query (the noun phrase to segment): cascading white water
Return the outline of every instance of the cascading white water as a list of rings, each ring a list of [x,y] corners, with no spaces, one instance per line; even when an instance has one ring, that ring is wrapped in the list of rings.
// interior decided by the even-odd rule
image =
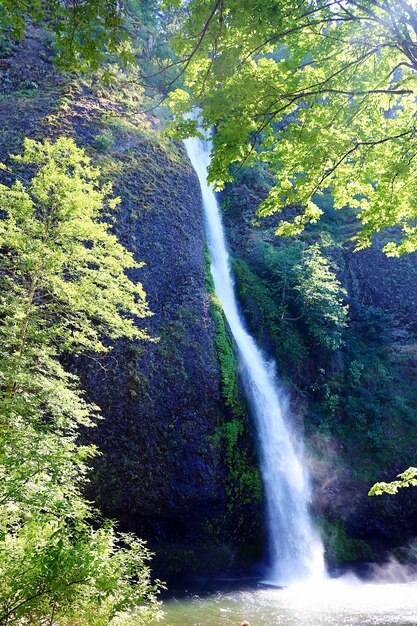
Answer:
[[[218,204],[212,188],[207,183],[207,170],[210,160],[210,142],[192,138],[185,141],[186,150],[200,181],[207,227],[207,235],[216,294],[221,303],[239,352],[243,386],[255,419],[259,441],[261,470],[265,492],[272,567],[267,579],[273,584],[284,585],[314,578],[323,578],[325,574],[322,544],[310,518],[308,507],[310,496],[309,480],[301,455],[296,454],[286,422],[286,404],[279,388],[274,365],[267,361],[247,329],[239,309],[235,294],[232,274]]]

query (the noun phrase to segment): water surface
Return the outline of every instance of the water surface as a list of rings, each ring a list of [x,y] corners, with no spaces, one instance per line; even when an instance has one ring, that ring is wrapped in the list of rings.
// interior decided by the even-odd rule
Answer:
[[[417,626],[417,581],[405,583],[363,583],[352,576],[317,584],[305,583],[282,589],[272,588],[253,587],[231,591],[220,591],[206,595],[193,594],[188,597],[168,600],[164,605],[165,617],[163,624],[173,626],[239,626],[243,620],[248,620],[251,626],[412,626]]]

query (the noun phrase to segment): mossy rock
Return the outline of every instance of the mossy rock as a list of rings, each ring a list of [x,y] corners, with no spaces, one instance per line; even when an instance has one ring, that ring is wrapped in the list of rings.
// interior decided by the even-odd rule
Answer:
[[[322,536],[325,549],[326,560],[330,565],[355,562],[360,561],[370,561],[373,557],[373,552],[369,544],[362,540],[349,536],[343,523],[341,520],[334,521],[329,519],[321,519]]]

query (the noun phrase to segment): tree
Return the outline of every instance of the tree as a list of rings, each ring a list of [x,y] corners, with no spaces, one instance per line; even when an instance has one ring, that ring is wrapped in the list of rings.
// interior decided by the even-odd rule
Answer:
[[[237,0],[191,0],[189,19],[177,37],[176,48],[181,60],[187,89],[173,91],[171,100],[174,112],[179,115],[201,106],[200,117],[205,128],[215,125],[210,179],[220,188],[231,179],[230,165],[235,162],[251,165],[257,160],[265,163],[276,179],[276,184],[259,210],[260,215],[269,215],[289,205],[299,210],[293,221],[281,221],[277,234],[299,233],[307,223],[317,221],[322,213],[315,199],[327,190],[331,190],[336,208],[353,207],[361,224],[356,240],[358,248],[369,247],[373,233],[384,230],[387,238],[384,250],[389,256],[417,250],[417,140],[416,136],[417,48],[417,11],[407,0],[274,0],[270,2],[249,0],[243,4]],[[175,120],[176,135],[181,137],[196,133],[197,122],[188,118]]]
[[[129,46],[129,39],[125,22],[126,16],[122,3],[117,0],[76,0],[71,2],[55,0],[0,0],[0,25],[3,32],[10,32],[16,39],[22,39],[27,22],[31,21],[38,25],[42,24],[52,33],[56,54],[56,62],[62,68],[69,70],[85,70],[90,68],[97,69],[106,57],[107,53],[117,53],[126,62],[134,59]]]
[[[148,564],[149,554],[142,542],[133,536],[116,533],[113,523],[104,521],[82,494],[87,478],[87,462],[96,452],[95,448],[78,444],[78,426],[92,426],[99,410],[85,401],[76,377],[64,369],[61,356],[65,354],[93,354],[110,350],[109,340],[124,337],[146,339],[149,335],[136,324],[150,314],[143,289],[135,274],[140,266],[111,232],[111,222],[105,211],[114,211],[119,201],[112,197],[110,184],[99,185],[99,172],[71,139],[61,138],[54,143],[25,140],[23,155],[12,157],[13,168],[3,167],[10,183],[0,185],[0,442],[0,622],[8,626],[30,620],[31,624],[79,624],[99,626],[110,624],[142,624],[157,616],[156,587],[151,584]]]
[[[388,483],[384,482],[379,482],[374,484],[370,490],[368,495],[372,496],[375,495],[380,495],[387,494],[394,495],[398,493],[398,489],[411,486],[416,487],[417,485],[417,468],[409,467],[408,469],[401,473],[396,476],[401,480],[392,481]]]
[[[280,316],[281,320],[304,323],[306,334],[317,345],[332,350],[340,349],[343,344],[343,331],[347,324],[348,307],[343,302],[347,293],[342,287],[329,261],[323,253],[321,246],[317,243],[307,247],[298,241],[291,241],[276,248],[270,245],[261,244],[259,248],[261,265],[261,275],[266,280],[274,300],[282,310]]]

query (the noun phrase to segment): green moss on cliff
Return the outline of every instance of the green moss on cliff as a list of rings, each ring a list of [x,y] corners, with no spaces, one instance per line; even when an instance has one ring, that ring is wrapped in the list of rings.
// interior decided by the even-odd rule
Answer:
[[[307,357],[307,348],[301,334],[296,325],[291,323],[285,316],[285,310],[281,302],[275,298],[268,282],[252,270],[246,261],[236,257],[233,261],[233,268],[237,281],[237,294],[247,320],[250,326],[256,333],[257,338],[264,349],[268,349],[272,345],[276,359],[284,369],[285,373],[289,375],[295,370],[300,372]],[[287,358],[291,354],[291,363]]]
[[[364,541],[360,539],[352,538],[347,532],[343,522],[339,520],[335,521],[328,519],[321,519],[321,526],[322,536],[325,549],[325,554],[327,562],[331,564],[340,563],[346,563],[358,561],[367,561],[373,559],[373,552],[370,546]]]
[[[205,252],[205,266],[206,286],[210,299],[210,313],[214,323],[216,336],[215,341],[217,354],[219,362],[222,386],[222,396],[227,407],[229,407],[233,416],[240,420],[245,417],[245,409],[239,387],[238,374],[238,362],[236,356],[236,349],[223,312],[221,303],[215,294],[213,278],[210,269],[210,258],[207,249]]]
[[[252,541],[259,535],[261,524],[259,514],[263,491],[257,459],[254,450],[253,436],[249,430],[246,415],[246,409],[239,383],[238,374],[238,363],[234,341],[225,319],[221,304],[214,292],[214,284],[210,269],[210,259],[207,250],[205,254],[206,270],[206,287],[210,297],[210,308],[211,316],[214,322],[216,335],[216,348],[219,362],[222,386],[222,393],[225,404],[230,409],[230,419],[218,427],[217,431],[213,439],[213,444],[222,450],[227,473],[226,491],[228,498],[228,511],[233,524],[235,536]],[[252,507],[252,511],[248,517],[248,507]]]
[[[262,498],[262,485],[258,468],[249,462],[248,452],[242,445],[245,435],[245,425],[243,421],[238,419],[233,419],[222,426],[219,430],[217,436],[218,441],[225,451],[225,462],[228,469],[228,483],[227,492],[229,496],[229,511],[232,512],[237,500],[240,505],[251,504],[255,502],[260,502]]]
[[[231,409],[233,415],[240,417],[244,412],[239,392],[238,378],[237,373],[237,362],[232,345],[232,341],[229,334],[226,329],[226,324],[221,304],[215,294],[210,294],[210,312],[216,328],[216,348],[219,361],[222,385],[222,393],[225,404]]]

